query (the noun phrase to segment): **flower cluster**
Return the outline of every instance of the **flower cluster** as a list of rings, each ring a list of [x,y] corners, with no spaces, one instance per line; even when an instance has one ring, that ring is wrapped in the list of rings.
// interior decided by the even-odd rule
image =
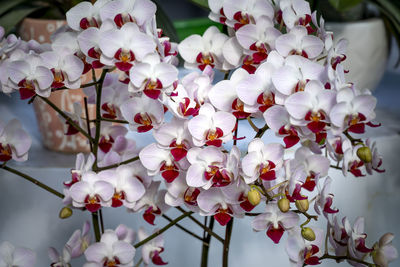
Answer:
[[[346,216],[340,220],[333,202],[329,169],[333,167],[358,177],[381,171],[382,159],[373,142],[352,136],[364,133],[367,127],[380,126],[373,123],[376,100],[369,91],[345,80],[343,62],[346,58],[346,40],[340,40],[334,45],[333,34],[324,30],[324,20],[313,13],[305,0],[237,0],[209,1],[210,19],[224,25],[224,33],[213,25],[201,35],[192,35],[178,44],[172,43],[157,27],[155,17],[156,5],[149,0],[99,0],[93,4],[84,1],[66,13],[68,25],[55,34],[51,45],[40,45],[34,42],[25,42],[12,35],[2,40],[0,71],[1,88],[4,93],[19,91],[22,99],[46,98],[54,91],[80,88],[80,76],[90,70],[102,70],[102,75],[91,84],[83,85],[89,103],[97,105],[97,120],[84,122],[80,105],[67,121],[69,128],[66,135],[85,131],[93,152],[87,157],[78,153],[75,168],[71,170],[71,180],[64,182],[64,205],[84,210],[97,217],[102,208],[123,206],[130,212],[143,211],[143,219],[151,225],[171,207],[185,208],[202,216],[211,216],[222,226],[231,227],[232,219],[256,215],[251,226],[256,231],[264,231],[274,243],[279,243],[284,234],[288,235],[286,249],[290,260],[295,266],[316,265],[326,258],[346,260],[353,265],[365,264],[368,256],[379,266],[385,266],[397,257],[397,251],[391,244],[393,234],[387,233],[371,248],[367,247],[363,218],[358,218],[352,227]],[[134,231],[121,224],[114,230],[105,230],[90,247],[86,223],[84,229],[74,234],[65,246],[62,257],[53,247],[49,254],[54,266],[68,266],[70,259],[85,254],[88,266],[134,266]],[[0,161],[25,160],[31,141],[15,120],[4,126],[0,125]],[[156,232],[149,237],[141,228],[138,233],[144,264],[166,265],[159,255],[163,250],[163,240]],[[151,131],[155,141],[140,149],[128,136],[128,129],[121,124],[128,124],[130,130],[139,134]],[[177,56],[178,52],[192,72],[178,80]],[[238,136],[238,128],[247,122],[256,132],[253,139]],[[328,221],[328,230],[305,226],[322,214]],[[274,144],[262,138],[268,129],[279,138]],[[324,253],[324,237],[328,239],[336,255]],[[217,81],[213,78],[218,70],[226,73],[224,81]],[[248,151],[240,151],[236,142],[246,142]],[[250,213],[258,205],[265,205],[262,213]],[[314,204],[316,215],[308,214],[310,204]],[[253,120],[263,123],[264,127],[258,129]],[[300,216],[308,220],[299,226]]]

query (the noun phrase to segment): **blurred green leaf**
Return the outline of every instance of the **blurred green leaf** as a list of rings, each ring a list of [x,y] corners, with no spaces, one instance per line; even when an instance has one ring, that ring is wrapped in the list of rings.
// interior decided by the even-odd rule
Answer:
[[[8,1],[10,0],[5,1],[3,0],[1,1],[0,2],[0,15],[1,15],[7,11],[26,1],[27,0],[16,0]]]
[[[175,28],[171,20],[165,12],[158,2],[158,0],[153,1],[157,5],[156,19],[158,27],[160,27],[163,31],[165,35],[169,37],[172,42],[179,42],[179,39]]]
[[[16,9],[14,9],[0,17],[0,24],[4,29],[7,35],[19,22],[20,22],[26,17],[33,12],[43,7],[34,7],[30,6],[32,7],[23,7]]]
[[[395,1],[394,2],[386,0],[375,0],[378,5],[380,5],[382,10],[384,10],[391,15],[394,20],[396,20],[400,25],[400,4]]]
[[[209,9],[208,2],[208,0],[188,0],[191,2],[195,4],[204,8]]]
[[[337,9],[337,10],[342,12],[350,9],[356,6],[362,2],[364,0],[329,0],[330,4]]]

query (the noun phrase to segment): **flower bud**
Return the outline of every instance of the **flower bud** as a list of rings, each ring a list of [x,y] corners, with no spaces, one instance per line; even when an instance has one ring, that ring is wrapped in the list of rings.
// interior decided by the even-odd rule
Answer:
[[[254,189],[252,189],[248,192],[248,196],[247,196],[250,203],[254,206],[258,205],[259,204],[261,200],[261,196],[259,192],[257,191],[259,190],[257,190],[253,188]]]
[[[64,219],[69,218],[71,216],[73,212],[72,212],[71,208],[68,207],[64,207],[60,210],[59,214],[59,218]]]
[[[310,241],[314,241],[316,238],[315,232],[310,228],[308,227],[304,227],[303,229],[302,227],[301,233],[302,237],[307,240]]]
[[[369,147],[363,146],[365,147],[362,147],[358,148],[357,152],[357,156],[365,163],[370,163],[372,160],[372,155],[371,151]]]
[[[289,211],[290,207],[290,202],[287,198],[283,198],[278,201],[278,206],[281,212],[285,213]]]
[[[305,200],[297,200],[296,199],[295,204],[297,208],[300,212],[304,212],[308,211],[309,207],[309,203],[308,199],[303,199]]]

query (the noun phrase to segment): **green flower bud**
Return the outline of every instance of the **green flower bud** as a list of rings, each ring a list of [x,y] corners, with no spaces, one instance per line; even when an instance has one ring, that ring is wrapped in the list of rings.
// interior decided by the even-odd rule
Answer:
[[[278,206],[281,212],[285,213],[289,211],[290,207],[290,202],[287,198],[283,198],[278,201]]]
[[[364,163],[368,163],[372,162],[372,153],[369,147],[363,146],[365,147],[360,147],[357,151],[357,155]]]
[[[257,206],[260,202],[261,200],[261,196],[257,189],[252,188],[248,193],[248,197],[247,195],[249,201],[253,206]]]
[[[303,227],[301,231],[301,236],[302,234],[303,238],[309,241],[314,241],[316,238],[315,232],[310,228],[308,227]]]
[[[308,199],[303,199],[305,200],[297,200],[296,199],[295,204],[297,208],[300,212],[304,212],[308,211],[309,207],[309,203]]]
[[[69,218],[71,216],[73,212],[72,212],[71,208],[68,207],[64,207],[60,210],[59,214],[59,218],[64,219]]]

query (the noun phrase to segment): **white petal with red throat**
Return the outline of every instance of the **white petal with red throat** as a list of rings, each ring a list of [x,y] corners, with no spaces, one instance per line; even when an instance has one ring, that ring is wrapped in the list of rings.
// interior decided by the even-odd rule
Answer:
[[[81,2],[75,6],[70,9],[66,14],[66,18],[68,25],[72,29],[76,31],[80,31],[83,29],[80,27],[80,23],[82,19],[88,17],[92,17],[93,13],[93,5],[89,2]]]
[[[372,119],[374,118],[369,118],[374,109],[375,109],[377,101],[376,98],[371,95],[359,95],[353,100],[353,104],[354,110],[362,114],[368,119]]]
[[[95,194],[99,195],[104,202],[105,202],[109,201],[112,197],[114,193],[114,189],[112,185],[110,183],[103,181],[98,181],[94,183],[93,187]]]
[[[74,55],[68,55],[64,57],[64,67],[63,69],[66,73],[68,77],[68,80],[73,81],[80,79],[81,76],[84,68],[84,64],[81,59]]]
[[[241,64],[243,56],[243,49],[239,43],[236,37],[231,37],[225,42],[222,50],[224,59],[230,64],[237,67]]]
[[[178,76],[178,69],[174,66],[170,64],[164,63],[163,62],[155,66],[154,70],[154,74],[156,78],[158,78],[161,82],[163,86],[163,88],[170,86],[177,80]]]
[[[135,254],[135,248],[130,244],[124,241],[117,241],[112,244],[112,250],[113,256],[119,260],[121,264],[128,264],[132,262]]]
[[[343,128],[345,125],[345,117],[348,115],[349,111],[349,104],[345,102],[340,102],[342,103],[339,103],[334,106],[333,107],[329,115],[331,121],[333,125],[338,126],[336,127]]]
[[[272,79],[274,85],[278,91],[285,95],[290,95],[294,90],[301,77],[299,77],[298,72],[297,70],[290,66],[284,66],[280,68],[273,74]]]
[[[198,55],[200,53],[205,49],[203,42],[203,38],[199,35],[191,35],[183,40],[178,46],[179,53],[185,61],[191,63],[195,63]]]
[[[199,114],[190,120],[188,124],[188,129],[190,133],[193,137],[195,139],[199,142],[202,143],[205,141],[205,137],[207,130],[211,129],[213,126],[214,128],[211,118],[205,115],[203,115]]]
[[[264,112],[263,116],[267,124],[273,131],[278,132],[282,126],[284,126],[288,124],[290,119],[286,109],[283,106],[275,105]]]
[[[136,87],[139,88],[143,85],[143,83],[146,79],[151,78],[152,74],[152,66],[148,63],[143,63],[143,62],[135,65],[129,70],[130,75],[129,75],[131,83]]]
[[[73,200],[79,203],[84,203],[86,196],[91,194],[92,193],[92,189],[89,183],[85,181],[82,181],[75,183],[71,186],[70,190],[70,194]]]
[[[261,158],[259,153],[258,153],[254,151],[253,152],[249,152],[242,160],[242,170],[244,175],[244,179],[247,184],[249,184],[255,181],[259,176],[258,167],[262,161],[262,158]]]
[[[236,117],[230,113],[222,111],[218,111],[212,116],[214,126],[218,127],[219,128],[223,131],[224,136],[228,135],[232,133],[235,127],[236,123]]]
[[[152,143],[144,148],[140,151],[139,156],[140,160],[144,167],[150,171],[158,171],[161,166],[163,162],[164,162],[170,158],[170,153],[168,150],[160,148],[156,143]]]
[[[225,199],[223,194],[220,188],[213,187],[209,189],[200,193],[197,199],[198,204],[201,210],[202,210],[207,213],[212,214],[218,209],[221,204],[226,206]],[[227,207],[223,207],[221,208],[225,208]]]
[[[208,184],[210,182],[206,180],[205,176],[206,166],[200,163],[195,163],[190,166],[187,172],[186,179],[188,186],[193,187],[202,187]]]
[[[32,141],[30,137],[27,132],[23,131],[21,123],[18,120],[14,119],[8,122],[4,128],[4,130],[3,134],[5,134],[7,141],[12,147],[16,155],[13,154],[13,159],[17,161],[25,160],[27,160],[22,158],[27,153],[30,148]],[[2,135],[1,130],[0,128],[0,135]]]
[[[317,57],[322,53],[324,48],[324,44],[321,39],[315,36],[305,36],[302,40],[302,47],[303,51],[307,54],[308,58],[313,59]]]
[[[308,92],[298,92],[291,95],[286,99],[285,103],[285,107],[290,115],[294,118],[300,120],[304,119],[306,115],[312,108],[312,100],[313,100]]]
[[[99,242],[91,245],[86,249],[84,253],[87,261],[100,262],[101,262],[106,258],[109,256],[108,246],[104,243],[103,242]]]

